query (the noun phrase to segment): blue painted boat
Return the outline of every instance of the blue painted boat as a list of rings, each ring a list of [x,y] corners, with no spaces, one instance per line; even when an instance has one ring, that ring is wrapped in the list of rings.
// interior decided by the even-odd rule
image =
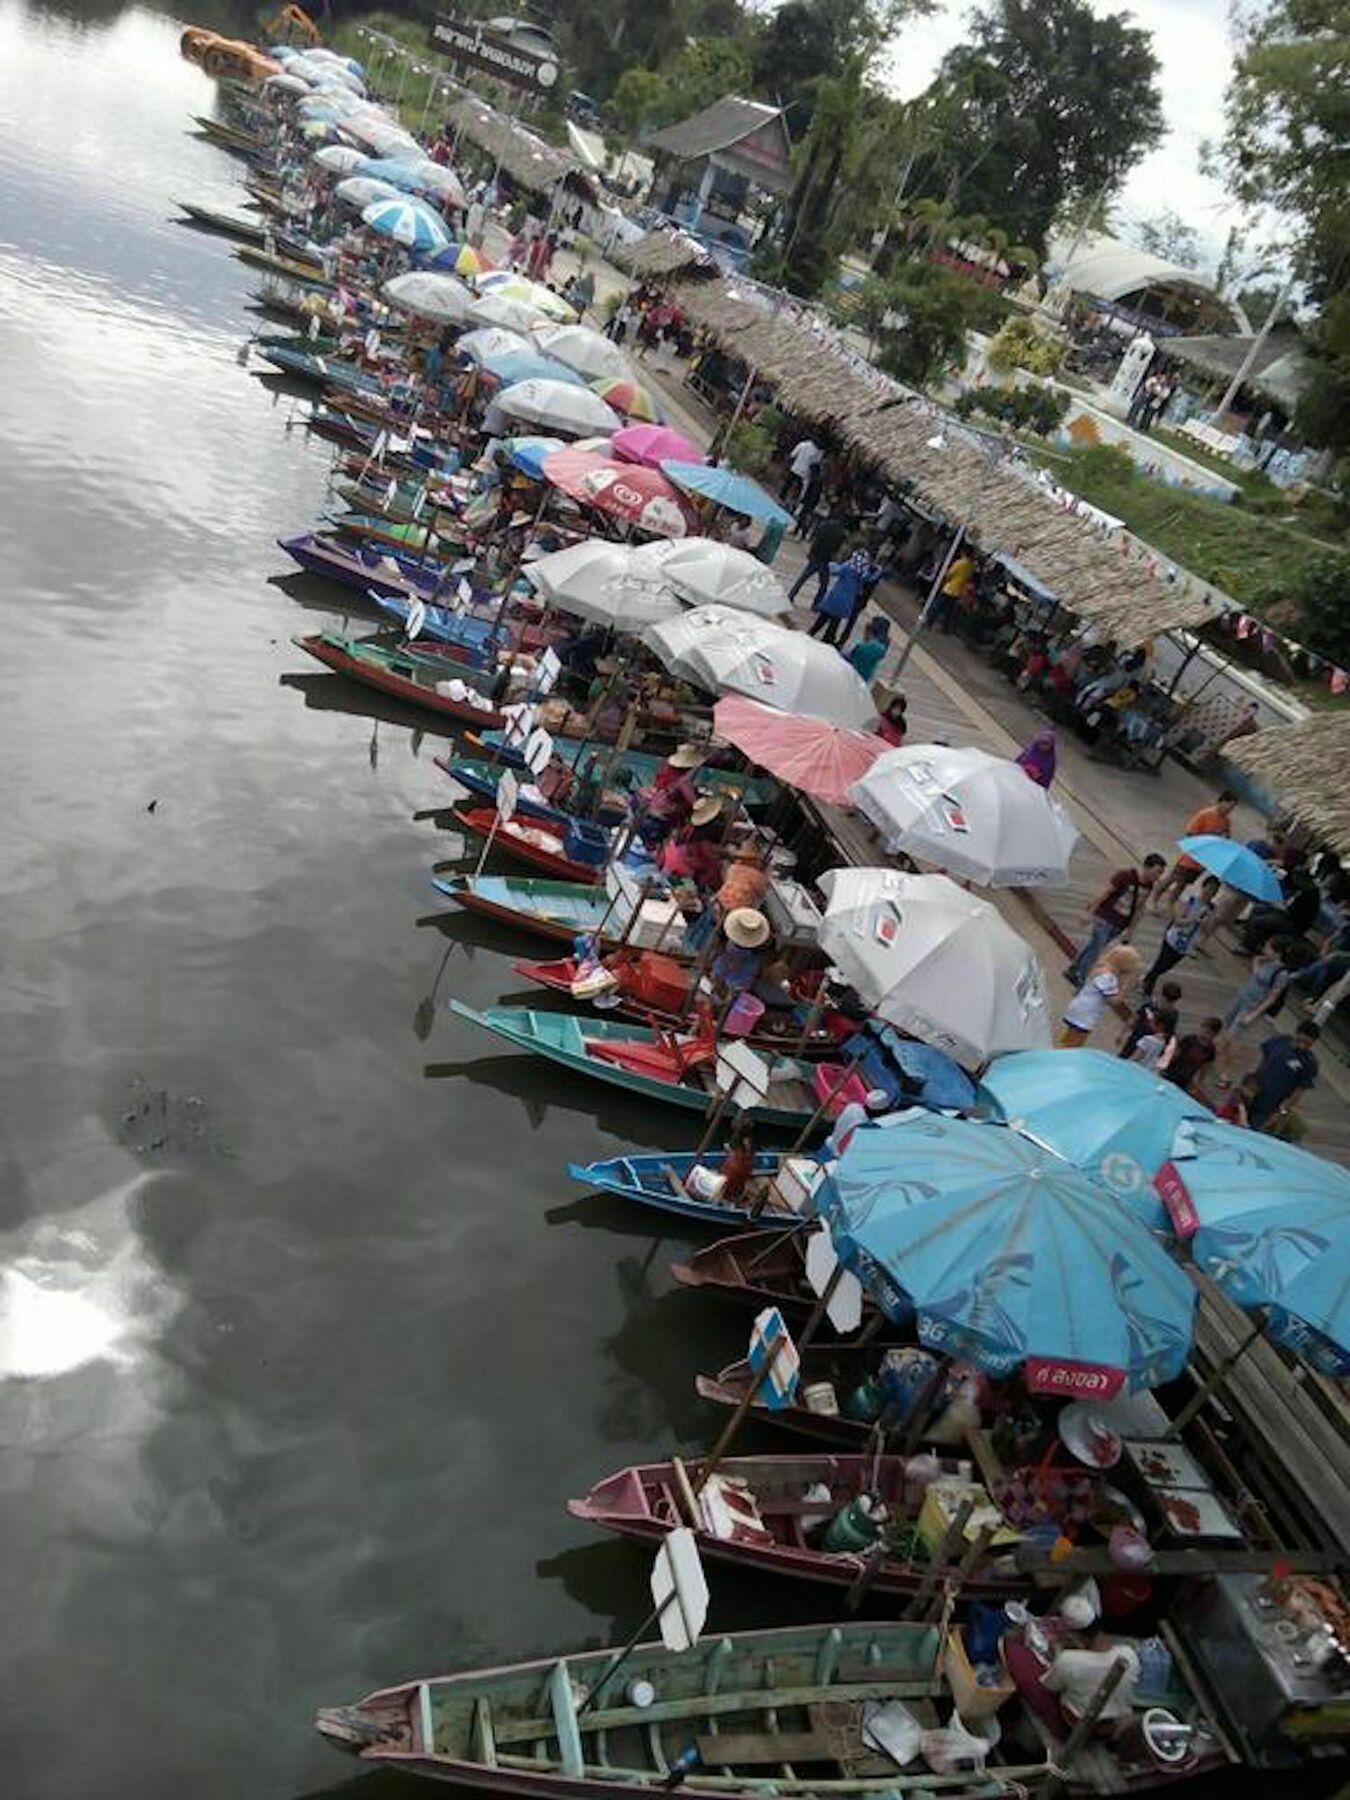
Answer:
[[[622,904],[612,906],[604,890],[588,884],[536,877],[484,875],[433,879],[433,886],[448,899],[468,910],[499,920],[534,936],[570,943],[579,933],[599,934],[603,925],[608,927],[601,941],[606,948],[617,947],[624,923]]]
[[[254,347],[261,359],[281,371],[298,379],[350,393],[382,395],[383,391],[376,380],[348,361],[320,354],[300,346],[303,340],[296,340],[294,347],[283,342],[259,343]]]
[[[470,759],[460,760],[439,756],[433,759],[439,768],[469,792],[494,802],[504,768],[501,763]],[[517,811],[562,829],[574,817],[564,808],[556,807],[533,795],[522,785],[517,802]],[[596,816],[599,823],[613,826],[622,822],[624,815],[621,808],[601,806]]]
[[[690,1193],[684,1183],[696,1165],[717,1174],[726,1160],[726,1151],[701,1153],[667,1152],[618,1157],[585,1164],[568,1163],[568,1177],[592,1191],[607,1192],[720,1230],[757,1229],[796,1216],[775,1193],[771,1185],[787,1164],[807,1190],[817,1177],[822,1164],[815,1158],[757,1151],[753,1171],[756,1189],[738,1200],[702,1199]],[[768,1187],[770,1201],[757,1213],[752,1210],[759,1192]]]
[[[358,589],[363,593],[406,598],[415,596],[429,602],[437,596],[441,577],[408,568],[391,553],[344,544],[319,534],[303,533],[290,538],[277,539],[278,546],[303,569]]]
[[[649,784],[663,765],[665,757],[634,749],[612,754],[607,747],[592,740],[569,742],[555,737],[555,750],[560,757],[574,765],[580,757],[597,754],[605,759],[611,780],[627,773],[639,787]],[[696,785],[716,792],[742,795],[746,807],[757,808],[770,804],[781,791],[773,781],[757,777],[748,782],[737,772],[703,766],[692,772]],[[514,768],[523,767],[523,757],[519,748],[507,743],[503,732],[476,733],[477,741],[496,755],[502,763]]]

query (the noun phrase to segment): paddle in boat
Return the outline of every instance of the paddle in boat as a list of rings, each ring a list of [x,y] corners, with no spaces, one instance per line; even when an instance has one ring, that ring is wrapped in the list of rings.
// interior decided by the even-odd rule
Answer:
[[[717,1052],[716,1040],[707,1032],[681,1034],[560,1013],[542,1013],[520,1008],[496,1007],[479,1011],[455,999],[451,1010],[500,1038],[589,1077],[662,1102],[706,1114],[719,1100],[713,1077]],[[817,1104],[807,1070],[784,1058],[772,1072],[765,1102],[742,1110],[757,1123],[797,1131],[815,1116]]]
[[[337,672],[445,718],[464,724],[501,718],[492,703],[472,685],[476,672],[448,657],[386,647],[372,642],[347,638],[337,632],[329,631],[292,639],[294,644]]]
[[[495,808],[454,808],[450,814],[462,830],[483,839],[491,838],[495,849],[541,869],[558,879],[602,883],[610,836],[604,828],[568,818],[559,828],[535,818],[512,818],[502,821]]]
[[[678,1526],[692,1526],[703,1554],[773,1575],[853,1587],[863,1554],[879,1555],[869,1583],[877,1594],[908,1595],[959,1574],[964,1594],[1015,1600],[1027,1586],[1011,1551],[1018,1534],[998,1521],[984,1557],[961,1570],[966,1544],[955,1545],[948,1561],[937,1560],[945,1533],[933,1508],[921,1517],[927,1482],[936,1476],[959,1477],[958,1463],[923,1458],[922,1477],[910,1474],[908,1456],[822,1453],[723,1459],[702,1486],[700,1465],[679,1460],[627,1467],[597,1483],[583,1499],[568,1501],[568,1511],[575,1517],[637,1541],[656,1543]]]
[[[733,1200],[718,1192],[728,1152],[669,1152],[623,1156],[585,1164],[569,1163],[568,1177],[591,1191],[609,1193],[720,1230],[760,1227],[781,1217],[790,1223],[818,1180],[822,1165],[814,1158],[756,1150],[751,1177],[744,1191]]]

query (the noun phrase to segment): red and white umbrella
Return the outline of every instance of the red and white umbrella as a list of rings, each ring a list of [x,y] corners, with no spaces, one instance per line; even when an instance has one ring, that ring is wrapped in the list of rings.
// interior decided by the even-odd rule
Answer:
[[[781,781],[817,799],[836,805],[848,805],[851,788],[889,747],[885,740],[867,731],[837,725],[825,719],[788,713],[741,695],[731,695],[718,701],[713,710],[716,734],[736,747],[752,762],[770,771]]]
[[[591,451],[567,449],[545,458],[542,467],[546,479],[572,498],[636,528],[669,537],[683,537],[697,522],[681,494],[660,471],[615,461]]]

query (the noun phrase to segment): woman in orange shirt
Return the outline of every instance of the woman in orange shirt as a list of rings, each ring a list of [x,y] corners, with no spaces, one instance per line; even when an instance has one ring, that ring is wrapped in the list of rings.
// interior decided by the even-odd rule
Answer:
[[[1187,822],[1183,836],[1209,835],[1227,837],[1231,836],[1231,817],[1238,803],[1238,796],[1230,790],[1223,790],[1212,805],[1197,810]],[[1148,909],[1155,913],[1164,910],[1165,897],[1178,896],[1193,883],[1201,871],[1199,864],[1187,854],[1181,853],[1162,879],[1155,886],[1148,902]]]

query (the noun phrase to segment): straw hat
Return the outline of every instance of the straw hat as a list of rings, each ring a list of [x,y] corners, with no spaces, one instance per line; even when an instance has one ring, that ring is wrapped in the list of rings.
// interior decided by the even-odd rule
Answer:
[[[705,795],[697,799],[691,811],[690,822],[693,827],[708,825],[721,814],[721,801],[717,796]]]
[[[745,907],[735,909],[728,913],[723,924],[724,933],[728,941],[740,947],[754,949],[762,946],[770,937],[770,925],[763,913],[754,908]]]
[[[699,767],[704,760],[704,750],[697,744],[687,742],[679,745],[667,758],[668,764],[676,769],[687,770]]]

